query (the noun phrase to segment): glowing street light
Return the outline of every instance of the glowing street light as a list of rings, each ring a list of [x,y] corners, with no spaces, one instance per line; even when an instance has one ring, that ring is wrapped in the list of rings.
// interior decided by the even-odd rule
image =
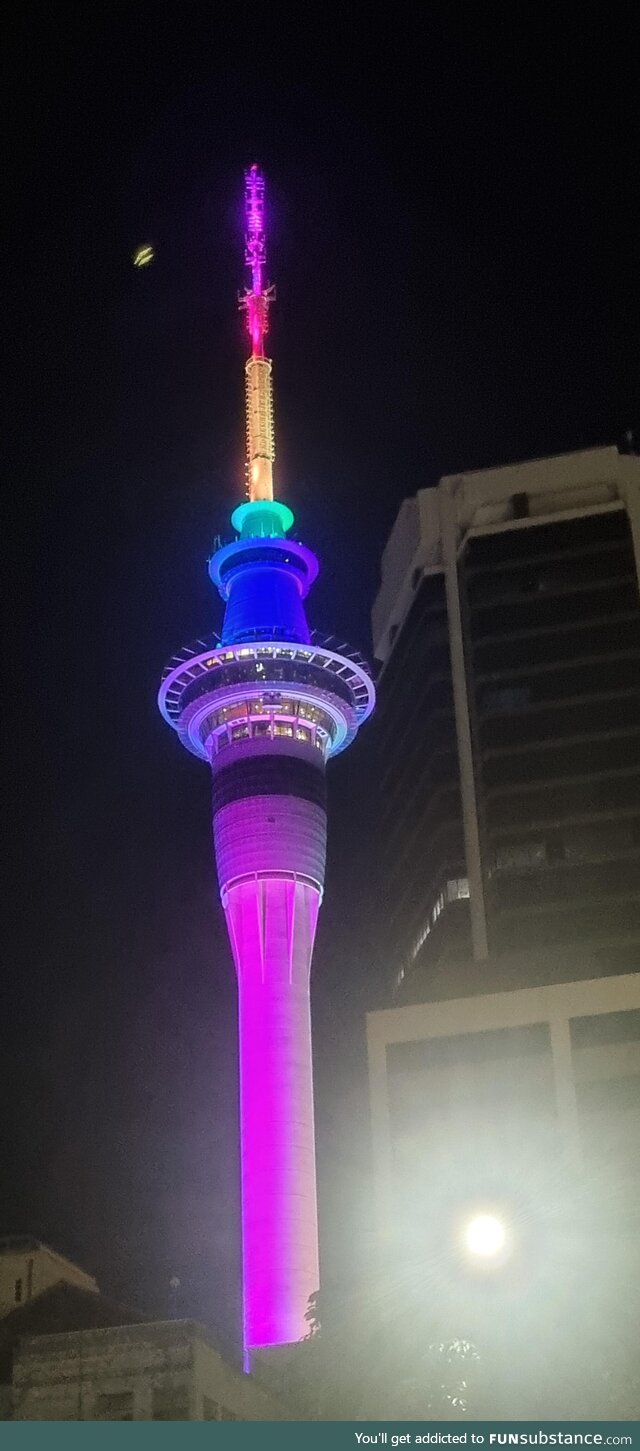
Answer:
[[[495,1260],[503,1254],[507,1245],[507,1229],[503,1220],[491,1213],[479,1213],[470,1218],[465,1225],[463,1233],[464,1244],[468,1254],[474,1258],[488,1261]]]
[[[506,1236],[505,1226],[496,1216],[489,1214],[481,1214],[473,1217],[468,1223],[465,1230],[465,1242],[468,1250],[471,1254],[483,1257],[492,1257],[499,1253],[504,1247]]]

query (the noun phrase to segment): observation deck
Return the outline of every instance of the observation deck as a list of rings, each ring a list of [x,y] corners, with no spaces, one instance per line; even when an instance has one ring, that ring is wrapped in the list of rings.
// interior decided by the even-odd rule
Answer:
[[[208,762],[234,741],[256,737],[288,738],[316,746],[325,760],[345,749],[374,708],[375,692],[368,666],[360,654],[332,636],[324,637],[314,632],[308,644],[283,640],[261,628],[254,639],[231,645],[222,643],[217,635],[210,635],[181,650],[165,667],[158,699],[160,711],[191,753]]]

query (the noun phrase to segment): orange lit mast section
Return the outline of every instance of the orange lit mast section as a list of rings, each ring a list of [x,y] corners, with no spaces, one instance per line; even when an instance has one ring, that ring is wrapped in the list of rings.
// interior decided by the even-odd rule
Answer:
[[[275,297],[275,287],[264,283],[263,277],[266,266],[266,241],[264,207],[265,178],[255,164],[245,174],[245,215],[246,219],[245,260],[251,274],[251,285],[240,297],[240,307],[245,311],[252,352],[245,366],[247,459],[246,464],[246,483],[248,498],[251,503],[273,500],[274,425],[273,421],[272,366],[264,351],[264,340],[268,330],[268,307]]]

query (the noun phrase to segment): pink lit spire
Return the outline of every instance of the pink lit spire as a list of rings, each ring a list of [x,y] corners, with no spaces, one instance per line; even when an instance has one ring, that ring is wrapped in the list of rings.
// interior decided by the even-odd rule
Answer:
[[[275,287],[264,282],[266,267],[265,182],[259,167],[254,164],[245,174],[245,262],[250,272],[250,284],[239,297],[241,309],[245,311],[251,344],[251,353],[245,365],[246,441],[246,486],[249,504],[274,503],[273,466],[275,454],[273,416],[272,363],[265,355],[264,340],[268,330],[269,306],[275,295]],[[275,527],[273,510],[268,522],[262,509],[258,532]],[[253,530],[254,520],[243,515],[244,525]],[[278,515],[277,532],[282,533],[282,523]]]
[[[264,283],[264,275],[266,268],[265,187],[264,177],[255,163],[245,174],[245,260],[251,274],[251,285],[241,297],[241,305],[246,310],[248,331],[251,338],[253,357],[264,357],[264,339],[268,331],[268,308],[275,295],[275,287]]]

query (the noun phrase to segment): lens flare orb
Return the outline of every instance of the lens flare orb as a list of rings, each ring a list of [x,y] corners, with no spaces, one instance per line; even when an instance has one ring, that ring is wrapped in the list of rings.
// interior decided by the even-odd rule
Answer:
[[[507,1238],[506,1226],[502,1220],[495,1215],[488,1213],[483,1213],[475,1215],[467,1221],[464,1231],[464,1242],[468,1253],[475,1258],[490,1260],[501,1254],[505,1249]]]

